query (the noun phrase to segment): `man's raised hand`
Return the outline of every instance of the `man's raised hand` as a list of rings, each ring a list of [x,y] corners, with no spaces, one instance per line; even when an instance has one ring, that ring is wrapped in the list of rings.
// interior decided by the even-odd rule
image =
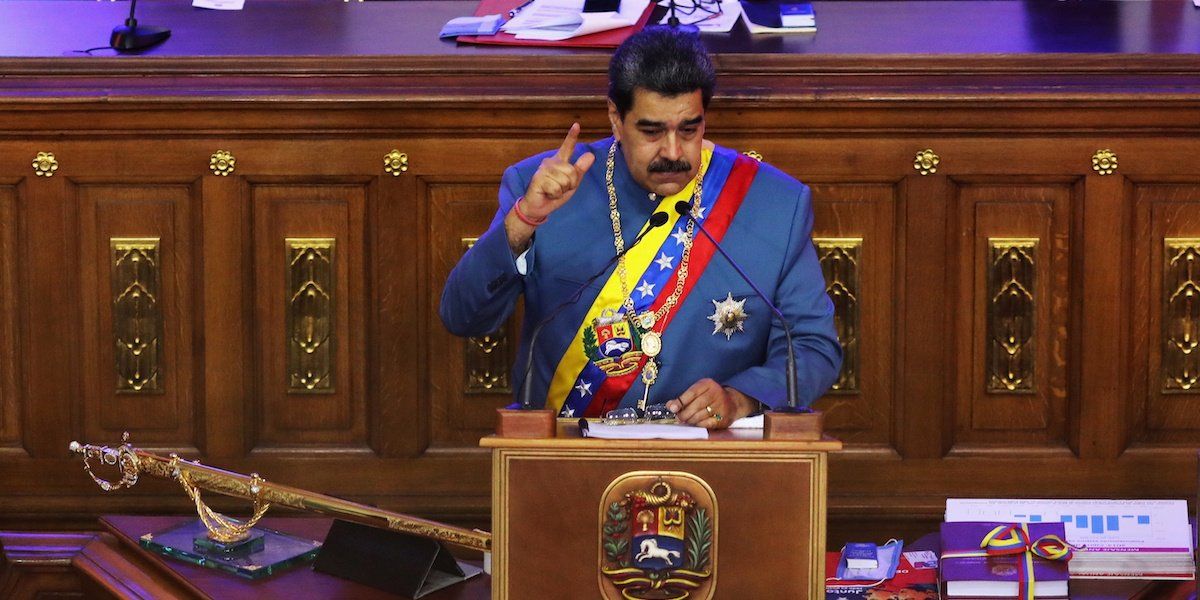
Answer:
[[[578,187],[583,176],[595,161],[596,157],[590,152],[583,153],[573,164],[570,159],[580,131],[580,124],[574,123],[557,152],[543,160],[531,180],[521,205],[521,210],[526,216],[536,220],[543,219],[570,199]]]

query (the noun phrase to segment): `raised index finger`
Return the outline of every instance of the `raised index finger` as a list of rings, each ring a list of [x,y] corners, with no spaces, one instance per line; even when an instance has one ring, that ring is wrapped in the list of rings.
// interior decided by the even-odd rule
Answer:
[[[576,143],[581,126],[577,123],[573,123],[563,143],[557,153],[557,158],[563,161],[569,161]]]

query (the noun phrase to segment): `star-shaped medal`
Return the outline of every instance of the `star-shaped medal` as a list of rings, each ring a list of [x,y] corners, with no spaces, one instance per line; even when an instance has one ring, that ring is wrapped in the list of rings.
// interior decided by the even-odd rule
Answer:
[[[749,315],[744,309],[745,299],[735,301],[730,291],[724,301],[711,300],[715,308],[714,313],[707,318],[715,323],[712,334],[724,333],[729,340],[736,331],[744,331],[744,323]]]

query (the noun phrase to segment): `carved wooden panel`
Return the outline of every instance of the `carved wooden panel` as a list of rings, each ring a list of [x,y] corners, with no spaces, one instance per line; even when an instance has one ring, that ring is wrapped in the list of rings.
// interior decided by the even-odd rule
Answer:
[[[14,444],[19,438],[20,430],[19,413],[18,354],[17,303],[19,287],[17,267],[20,259],[17,243],[18,230],[17,213],[17,187],[8,185],[0,185],[0,445]]]
[[[260,431],[255,445],[260,448],[313,443],[367,447],[365,265],[365,222],[369,193],[366,185],[354,183],[288,184],[251,183],[250,190],[253,218],[253,281],[255,317],[253,344],[257,351],[256,386]],[[313,361],[289,360],[294,344],[304,344],[325,354],[305,357]],[[306,302],[296,296],[313,289],[309,283],[317,283],[325,300]],[[303,381],[332,382],[333,386],[314,394]],[[306,374],[318,363],[322,373]],[[331,332],[336,345],[321,336]],[[305,322],[314,329],[311,337]],[[319,345],[310,339],[323,339]]]
[[[955,367],[957,374],[956,444],[986,443],[1063,445],[1067,443],[1070,276],[1070,238],[1076,190],[1069,181],[1033,183],[1006,181],[960,181],[958,210],[959,244],[956,267],[958,278]]]
[[[195,236],[198,188],[185,184],[83,184],[78,185],[81,291],[83,322],[81,350],[85,367],[83,429],[88,439],[117,440],[127,430],[141,443],[166,442],[176,446],[199,445],[194,421],[200,363],[194,353],[195,333],[204,327],[194,308],[195,296],[204,287],[197,277]]]
[[[1200,183],[1182,184],[1142,184],[1134,187],[1134,250],[1132,292],[1134,296],[1133,345],[1134,413],[1145,442],[1194,444],[1200,425],[1200,393],[1196,371],[1200,350],[1197,345],[1200,334]]]
[[[813,193],[815,220],[813,236],[818,242],[818,254],[822,259],[828,285],[836,278],[843,288],[833,293],[843,347],[848,359],[842,374],[844,389],[832,391],[814,405],[826,413],[826,428],[845,441],[867,443],[890,443],[894,416],[895,358],[893,329],[889,324],[894,321],[897,292],[894,276],[896,233],[896,188],[892,183],[845,181],[828,182],[808,181]],[[846,338],[845,334],[852,331],[854,337]]]
[[[432,387],[430,400],[433,413],[433,440],[435,444],[474,445],[479,436],[488,434],[494,426],[495,409],[512,402],[510,373],[518,342],[520,306],[515,316],[501,330],[487,337],[466,339],[453,336],[446,331],[436,314],[442,289],[449,274],[470,243],[486,230],[497,210],[498,181],[493,178],[465,177],[454,181],[432,180],[426,182],[424,189],[430,211],[431,259],[429,297],[433,324],[429,341],[430,356],[435,357],[438,365],[431,373],[436,382]]]

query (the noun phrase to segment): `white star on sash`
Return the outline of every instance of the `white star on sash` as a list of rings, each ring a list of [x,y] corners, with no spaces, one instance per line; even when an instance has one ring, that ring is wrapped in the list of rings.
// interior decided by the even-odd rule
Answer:
[[[668,270],[673,268],[673,263],[674,257],[668,256],[667,256],[665,252],[661,253],[659,258],[653,262],[658,265],[661,270]]]
[[[568,406],[564,406],[562,410],[562,417],[573,417],[574,410],[573,407]]]
[[[581,382],[574,388],[580,393],[581,397],[591,395],[591,382]],[[568,414],[567,416],[572,416]]]
[[[643,281],[641,285],[636,288],[636,291],[640,292],[642,299],[653,295],[654,288],[655,286],[647,281]]]
[[[706,211],[706,207],[702,206],[698,206],[692,209],[692,214],[695,219],[699,220],[704,218],[704,212]]]
[[[675,239],[678,244],[685,246],[689,243],[689,237],[685,230],[680,229],[670,236]]]

